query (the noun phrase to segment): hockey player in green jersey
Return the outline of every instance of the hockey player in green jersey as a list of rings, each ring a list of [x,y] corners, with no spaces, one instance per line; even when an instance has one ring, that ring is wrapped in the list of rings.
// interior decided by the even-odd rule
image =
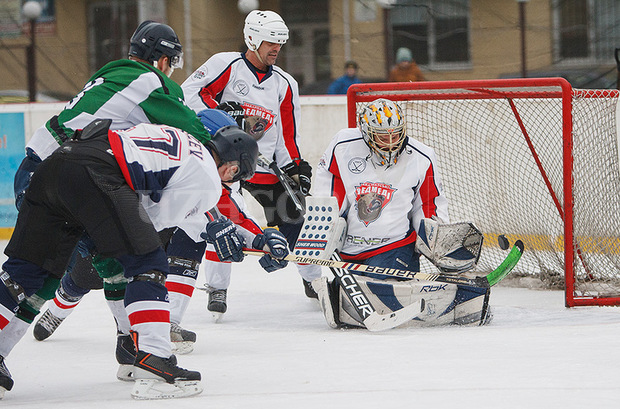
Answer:
[[[108,63],[93,75],[84,87],[65,107],[61,112],[36,131],[26,146],[26,155],[15,175],[15,187],[16,203],[18,210],[33,173],[43,159],[51,155],[62,143],[71,138],[76,130],[81,129],[97,118],[112,119],[111,130],[124,129],[143,123],[163,124],[180,128],[204,143],[211,137],[194,112],[185,105],[182,88],[169,78],[175,68],[181,68],[183,64],[182,47],[174,30],[167,25],[145,20],[139,26],[131,38],[128,58]],[[22,337],[46,300],[52,299],[59,284],[58,278],[49,278],[41,290],[20,304],[17,314],[0,337],[0,364]],[[124,282],[116,283],[104,280],[104,291],[112,312],[123,310],[123,296],[118,294],[119,287],[124,289]],[[75,270],[90,268],[90,262],[77,263]],[[128,322],[118,322],[123,328],[121,332],[128,332]],[[78,260],[82,256],[75,254]]]

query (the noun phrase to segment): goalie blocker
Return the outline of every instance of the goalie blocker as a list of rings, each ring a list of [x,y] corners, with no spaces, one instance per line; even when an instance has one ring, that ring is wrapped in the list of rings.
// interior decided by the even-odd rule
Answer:
[[[482,325],[490,322],[491,316],[488,304],[490,292],[490,288],[481,288],[438,282],[415,280],[398,281],[391,279],[383,280],[356,274],[358,288],[376,311],[382,315],[388,315],[418,302],[425,306],[422,311],[398,327],[448,325]],[[435,220],[426,219],[421,224],[421,229],[425,229],[424,239],[419,240],[425,248],[423,252],[442,271],[454,273],[466,271],[474,267],[478,260],[482,243],[482,235],[471,223],[439,224]],[[346,236],[346,221],[338,215],[338,204],[334,197],[308,197],[304,226],[292,254],[325,259],[329,259],[342,243]],[[366,327],[359,312],[358,299],[347,294],[340,284],[340,280],[329,281],[325,276],[311,282],[319,297],[319,303],[329,326],[333,328],[350,327]]]

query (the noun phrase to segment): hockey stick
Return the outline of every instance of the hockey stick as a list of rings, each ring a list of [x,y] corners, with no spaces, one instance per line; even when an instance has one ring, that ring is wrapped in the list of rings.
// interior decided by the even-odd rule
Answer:
[[[269,168],[274,171],[275,174],[291,199],[299,212],[304,213],[305,210],[299,199],[293,190],[290,184],[292,181],[288,175],[284,174],[274,161],[271,161],[263,155],[259,153],[258,160],[257,162],[260,166]]]
[[[332,260],[328,260],[311,257],[291,255],[287,255],[284,259],[296,263],[313,264],[331,268],[333,267],[350,271],[355,271],[391,277],[441,282],[472,287],[485,288],[491,287],[499,282],[511,272],[521,258],[524,248],[523,244],[521,240],[517,240],[506,258],[497,268],[487,275],[470,278],[439,273],[431,274],[427,273],[373,266]],[[264,252],[249,249],[244,251],[245,254],[258,255],[262,256]]]

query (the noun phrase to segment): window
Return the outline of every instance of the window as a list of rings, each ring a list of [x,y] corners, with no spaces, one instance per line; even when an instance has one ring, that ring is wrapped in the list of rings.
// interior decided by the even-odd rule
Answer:
[[[129,49],[129,40],[137,26],[138,18],[138,14],[137,1],[120,1],[95,2],[89,5],[89,22],[90,68],[93,72],[97,70],[107,63],[111,61],[127,57]]]
[[[435,68],[449,68],[468,67],[470,63],[469,6],[469,0],[398,0],[390,12],[390,18],[392,30],[392,36],[393,54],[400,47],[410,48],[417,63]]]
[[[555,63],[568,62],[587,62],[612,63],[615,48],[620,46],[620,4],[615,0],[553,0],[554,59]]]

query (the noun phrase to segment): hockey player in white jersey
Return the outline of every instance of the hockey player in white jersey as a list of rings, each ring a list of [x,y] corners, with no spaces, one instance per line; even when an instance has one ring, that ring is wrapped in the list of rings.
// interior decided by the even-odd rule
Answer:
[[[300,108],[298,86],[294,78],[275,64],[281,48],[289,38],[288,28],[282,18],[275,12],[254,10],[246,17],[243,34],[248,49],[245,53],[225,52],[215,54],[186,79],[182,86],[188,106],[198,112],[207,107],[214,108],[233,101],[241,105],[254,130],[260,129],[263,136],[258,141],[260,151],[268,160],[272,160],[295,180],[302,194],[308,194],[311,186],[311,166],[302,157],[298,144],[298,130],[300,119]],[[258,166],[254,177],[242,183],[242,187],[253,195],[256,200],[263,206],[268,226],[277,226],[286,237],[291,247],[295,242],[304,221],[271,168]],[[230,266],[220,265],[206,261],[207,284],[213,288],[208,308],[215,313],[226,312],[226,289],[230,280]],[[299,266],[299,272],[303,279],[306,296],[317,298],[309,283],[322,274],[318,266]]]
[[[421,224],[449,223],[448,202],[444,194],[436,156],[433,149],[406,135],[405,117],[399,105],[390,100],[379,99],[369,103],[359,112],[357,128],[343,129],[335,135],[320,161],[316,175],[315,196],[333,196],[337,198],[341,214],[346,220],[346,238],[339,251],[342,260],[366,265],[414,271],[420,271],[419,254],[416,250],[416,242]],[[416,280],[398,281],[369,273],[365,273],[357,280],[381,313],[402,308],[424,296],[426,306],[424,314],[408,324],[482,324],[487,318],[488,289],[425,282]],[[346,297],[342,296],[337,280],[329,282],[325,276],[313,282],[328,324],[333,327],[348,326],[364,326]]]
[[[141,123],[152,123],[169,125],[184,130],[204,143],[211,137],[198,119],[195,112],[187,107],[183,101],[183,92],[178,84],[169,78],[175,68],[181,68],[183,64],[182,46],[174,30],[169,26],[151,21],[145,21],[136,28],[129,42],[129,58],[110,62],[96,72],[77,95],[57,114],[36,131],[26,146],[26,155],[15,175],[15,190],[16,204],[19,209],[31,176],[42,160],[46,158],[65,141],[71,138],[76,130],[81,129],[97,118],[108,118],[112,120],[111,129],[125,129]],[[118,334],[118,345],[130,342],[128,334],[129,328],[122,306],[124,282],[116,282],[114,277],[106,276],[104,282],[94,274],[90,274],[87,280],[77,281],[78,286],[69,286],[62,291],[66,298],[60,305],[65,313],[75,307],[86,290],[103,286],[107,302],[116,319]],[[38,292],[21,303],[18,311],[6,331],[0,333],[0,341],[4,347],[0,349],[0,355],[6,357],[23,336],[45,302],[53,297],[58,285],[58,278],[50,276]],[[56,316],[46,313],[35,327],[34,334],[37,339],[44,339],[52,333],[65,315]],[[76,254],[77,268],[68,265],[68,274],[86,276],[84,269],[91,269],[91,256],[82,251],[84,258]],[[178,335],[178,326],[174,326],[170,336]]]
[[[251,177],[254,171],[258,150],[255,140],[237,127],[222,128],[206,145],[179,129],[160,125],[142,124],[125,131],[109,131],[111,120],[96,120],[42,163],[34,174],[20,211],[13,236],[5,250],[8,260],[3,264],[0,288],[0,331],[11,319],[20,301],[38,290],[48,275],[62,275],[76,244],[85,231],[91,237],[100,255],[118,259],[129,281],[125,296],[125,303],[134,336],[137,354],[134,364],[136,383],[131,395],[137,398],[154,398],[188,396],[202,392],[200,373],[179,368],[171,352],[169,310],[164,282],[169,266],[157,230],[180,226],[194,241],[206,240],[213,243],[221,260],[242,261],[244,240],[236,231],[232,223],[226,219],[209,220],[206,212],[215,206],[220,197],[222,181],[231,182]],[[10,390],[14,383],[3,360],[0,364],[0,391]],[[168,390],[157,392],[150,387],[155,383],[169,386]],[[72,174],[72,183],[64,183],[65,174]]]

